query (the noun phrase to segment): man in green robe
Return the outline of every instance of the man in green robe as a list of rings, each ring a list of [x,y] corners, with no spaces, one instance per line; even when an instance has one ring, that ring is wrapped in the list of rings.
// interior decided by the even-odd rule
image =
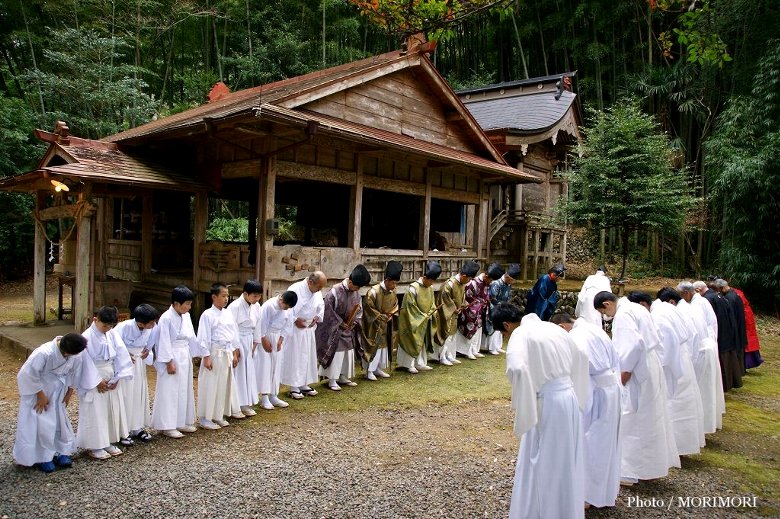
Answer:
[[[457,331],[457,323],[458,315],[464,307],[465,289],[466,284],[479,273],[479,264],[472,260],[468,260],[461,266],[460,273],[451,277],[441,288],[439,294],[439,308],[437,314],[438,324],[434,340],[435,344],[433,358],[443,365],[451,365],[462,363],[456,357],[456,346],[454,340],[454,336]]]
[[[435,261],[428,261],[423,276],[411,284],[403,300],[399,316],[399,330],[397,363],[398,367],[405,368],[411,373],[415,374],[422,370],[428,370],[432,369],[427,363],[427,354],[433,352],[433,338],[436,332],[436,309],[435,295],[432,286],[441,273],[441,266]]]
[[[370,288],[365,297],[363,304],[363,312],[361,332],[364,351],[362,362],[368,380],[376,381],[378,377],[386,378],[390,376],[384,369],[390,368],[392,348],[395,334],[393,316],[398,313],[399,309],[396,287],[403,269],[402,263],[396,261],[390,261],[387,265],[384,278],[382,282]]]

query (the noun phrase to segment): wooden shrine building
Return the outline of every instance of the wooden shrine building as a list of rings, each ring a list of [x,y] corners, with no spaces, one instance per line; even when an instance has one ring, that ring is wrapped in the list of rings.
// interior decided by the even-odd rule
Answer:
[[[72,137],[62,124],[52,133],[37,131],[50,147],[35,171],[0,180],[0,190],[35,192],[37,221],[66,218],[77,223],[69,254],[61,254],[58,274],[75,284],[73,310],[76,329],[84,329],[94,309],[105,303],[128,308],[143,300],[165,308],[172,287],[183,283],[197,291],[194,314],[205,308],[208,288],[215,280],[230,284],[235,295],[248,277],[262,281],[266,298],[315,270],[323,270],[333,281],[346,276],[357,262],[367,265],[374,281],[380,279],[388,259],[400,259],[404,265],[401,290],[420,275],[426,259],[441,261],[445,276],[458,270],[464,259],[490,260],[491,186],[541,182],[538,176],[510,165],[429,60],[430,43],[404,51],[397,51],[270,84],[218,96],[206,104],[97,141]],[[208,207],[216,200],[242,200],[248,208],[249,240],[241,243],[206,240],[206,232],[211,223]],[[39,224],[35,244],[35,322],[45,320],[46,227]],[[280,234],[281,215],[293,220],[298,233]],[[54,183],[69,190],[54,192]]]
[[[493,259],[506,262],[520,260],[523,279],[535,279],[555,263],[566,261],[566,227],[553,222],[553,209],[560,198],[567,196],[567,184],[561,173],[568,169],[570,148],[581,140],[580,128],[582,119],[576,95],[572,90],[573,72],[564,74],[503,83],[457,92],[465,105],[509,163],[517,166],[518,170],[539,180],[537,184],[497,182],[491,186],[491,218],[489,240],[490,254]]]

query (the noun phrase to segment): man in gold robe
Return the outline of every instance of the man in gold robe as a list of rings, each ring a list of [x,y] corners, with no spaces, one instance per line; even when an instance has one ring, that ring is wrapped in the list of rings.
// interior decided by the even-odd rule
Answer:
[[[449,366],[462,363],[456,357],[456,345],[454,339],[457,328],[458,315],[464,307],[465,286],[479,271],[479,264],[472,260],[468,260],[462,266],[459,274],[454,275],[442,285],[439,294],[439,308],[437,314],[437,328],[434,340],[434,352],[432,358],[441,364]]]
[[[368,380],[376,381],[378,377],[387,378],[391,376],[384,370],[390,367],[392,348],[395,334],[393,316],[398,313],[399,309],[396,287],[403,269],[402,264],[398,261],[389,261],[385,271],[384,281],[371,287],[365,297],[363,304],[363,312],[361,332],[364,350],[364,356],[362,364]]]
[[[433,338],[436,332],[436,309],[435,295],[432,286],[441,273],[441,266],[435,261],[428,261],[423,276],[411,284],[407,293],[404,297],[399,316],[399,328],[397,366],[406,369],[414,375],[420,371],[433,369],[427,364],[427,354],[433,352]]]

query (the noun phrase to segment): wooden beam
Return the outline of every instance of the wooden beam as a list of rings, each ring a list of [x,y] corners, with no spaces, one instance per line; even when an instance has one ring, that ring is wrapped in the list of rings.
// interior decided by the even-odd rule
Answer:
[[[423,250],[423,257],[427,260],[429,252],[430,242],[431,212],[431,195],[432,189],[431,180],[431,176],[426,173],[426,182],[424,198],[421,199],[421,207],[420,238],[419,248]]]
[[[389,191],[404,194],[423,197],[426,196],[426,185],[418,183],[405,182],[395,179],[382,178],[371,176],[363,176],[363,187],[371,189]]]
[[[357,158],[356,184],[351,189],[351,201],[350,222],[348,243],[351,243],[356,256],[360,251],[362,216],[363,182],[363,157],[359,155]]]
[[[148,191],[143,194],[142,209],[142,219],[141,240],[142,244],[141,253],[141,275],[142,279],[151,274],[152,269],[153,247],[153,192]]]
[[[340,170],[318,166],[303,164],[287,161],[277,160],[274,168],[275,172],[275,176],[300,179],[305,180],[326,182],[347,185],[356,185],[356,172]]]
[[[34,244],[34,266],[33,295],[34,323],[36,325],[43,324],[46,319],[46,276],[45,272],[46,264],[46,239],[41,224],[36,223],[35,227]],[[43,191],[38,191],[36,195],[35,205],[36,211],[45,204],[47,192]]]
[[[223,162],[221,169],[221,176],[223,179],[244,178],[256,178],[260,176],[261,160],[263,159],[258,158],[256,159],[245,160],[230,162]]]
[[[38,220],[45,221],[54,220],[64,218],[73,218],[77,207],[74,203],[65,205],[49,207],[38,211]],[[86,201],[87,207],[82,214],[86,216],[91,216],[96,210],[96,206]]]
[[[204,241],[208,222],[208,198],[206,193],[199,193],[195,194],[194,214],[193,243],[192,287],[195,292],[202,278],[202,267],[200,264],[200,249],[201,245]],[[201,299],[196,291],[196,296],[193,302],[193,314],[198,315],[203,311]]]
[[[454,190],[437,186],[432,186],[431,196],[434,198],[442,199],[459,202],[466,204],[479,204],[481,200],[481,194]]]

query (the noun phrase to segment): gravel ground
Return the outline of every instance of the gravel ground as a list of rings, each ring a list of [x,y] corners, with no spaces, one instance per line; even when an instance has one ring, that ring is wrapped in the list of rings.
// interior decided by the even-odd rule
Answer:
[[[37,470],[13,466],[11,454],[16,422],[15,372],[19,364],[9,353],[0,350],[0,517],[188,517],[333,518],[496,518],[507,517],[518,444],[511,432],[512,417],[507,399],[407,409],[368,409],[358,412],[316,412],[296,410],[294,401],[289,409],[259,412],[256,417],[233,421],[233,426],[217,431],[200,430],[179,440],[157,437],[150,443],[130,447],[123,456],[99,462],[83,456],[75,459],[74,468],[45,475]],[[684,459],[682,470],[673,469],[667,478],[622,489],[617,508],[587,511],[588,518],[759,517],[760,508],[681,508],[678,497],[736,497],[741,495],[727,474],[694,459]],[[334,398],[350,398],[348,387],[339,395],[327,395]],[[71,417],[76,417],[77,401],[70,404]],[[723,432],[710,438],[715,443]]]

